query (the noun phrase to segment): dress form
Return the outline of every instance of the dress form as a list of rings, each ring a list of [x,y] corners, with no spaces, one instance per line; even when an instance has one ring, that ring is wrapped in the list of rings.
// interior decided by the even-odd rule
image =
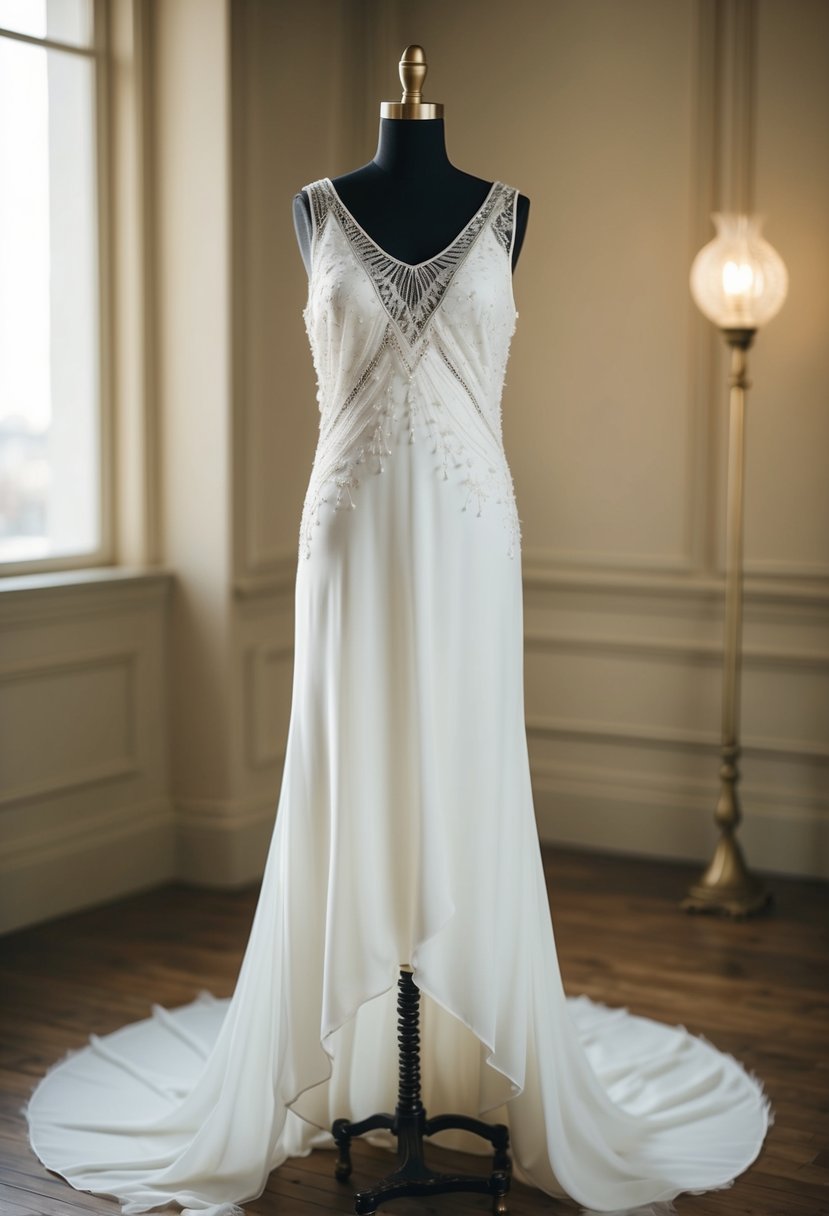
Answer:
[[[421,47],[411,46],[404,51],[399,70],[404,89],[402,102],[382,105],[378,147],[372,162],[329,183],[353,218],[383,252],[411,267],[433,260],[450,246],[481,211],[494,189],[494,184],[458,171],[447,158],[442,106],[421,102],[420,88],[427,68]],[[459,1114],[443,1114],[429,1119],[420,1096],[420,993],[412,979],[413,967],[407,958],[401,960],[398,984],[399,1090],[394,1114],[377,1113],[358,1121],[336,1118],[331,1129],[339,1151],[335,1174],[344,1183],[351,1175],[350,1140],[381,1128],[397,1137],[398,1168],[355,1197],[355,1211],[361,1216],[376,1212],[378,1205],[394,1198],[464,1191],[491,1194],[493,1216],[506,1216],[511,1167],[508,1127]],[[425,1165],[423,1139],[451,1129],[463,1130],[490,1143],[494,1155],[490,1174],[464,1175],[437,1172]],[[294,196],[294,223],[306,268],[311,275],[312,207],[306,191]],[[517,196],[515,233],[524,236],[530,200]],[[517,234],[513,244],[512,269],[516,264],[520,241]]]
[[[408,90],[413,53],[421,49],[409,46],[403,54],[400,73],[404,86],[404,102],[383,104],[383,111],[394,107],[413,116],[381,117],[377,150],[369,163],[333,180],[334,187],[351,214],[380,247],[395,258],[413,265],[436,255],[452,241],[484,202],[491,183],[455,168],[447,157],[442,106],[405,101],[406,96],[419,96],[419,90]],[[294,196],[294,225],[306,269],[310,266],[311,204],[304,190]],[[517,196],[516,232],[511,265],[515,268],[526,230],[530,201],[525,195]],[[420,64],[420,81],[425,73],[425,63]],[[417,111],[439,114],[433,118]]]

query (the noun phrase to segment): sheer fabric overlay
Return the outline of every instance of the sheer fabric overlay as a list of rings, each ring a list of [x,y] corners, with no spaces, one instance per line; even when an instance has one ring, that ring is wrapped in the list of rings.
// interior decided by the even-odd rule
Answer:
[[[409,962],[422,995],[422,1076],[427,1110],[465,1112],[509,1124],[515,1176],[588,1212],[672,1213],[677,1194],[728,1188],[759,1154],[773,1114],[760,1080],[701,1036],[563,991],[536,830],[524,720],[523,615],[519,517],[502,439],[501,399],[516,317],[511,271],[517,190],[496,180],[478,211],[446,250],[414,267],[385,254],[351,215],[327,177],[305,186],[313,214],[312,261],[304,320],[317,379],[320,428],[300,524],[295,594],[295,645],[291,713],[277,814],[253,924],[232,997],[207,994],[90,1041],[53,1066],[26,1105],[33,1151],[78,1189],[115,1196],[127,1215],[170,1203],[203,1216],[226,1216],[263,1191],[270,1171],[290,1157],[331,1145],[331,1122],[393,1109],[396,1096],[396,984],[400,962]],[[458,1131],[435,1137],[438,1144],[480,1153],[482,1142]]]

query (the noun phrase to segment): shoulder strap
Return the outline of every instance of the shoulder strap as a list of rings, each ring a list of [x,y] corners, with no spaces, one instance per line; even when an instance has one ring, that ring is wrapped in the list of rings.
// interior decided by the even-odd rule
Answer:
[[[492,216],[492,227],[494,235],[503,248],[511,261],[514,246],[517,206],[519,190],[501,182],[502,188]]]
[[[311,236],[311,250],[315,248],[318,237],[322,230],[330,207],[330,197],[325,179],[318,179],[302,187],[303,191],[309,199],[311,208],[312,231]]]

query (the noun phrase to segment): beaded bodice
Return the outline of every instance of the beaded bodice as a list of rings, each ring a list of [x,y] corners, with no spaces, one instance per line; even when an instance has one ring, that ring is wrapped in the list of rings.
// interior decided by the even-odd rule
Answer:
[[[346,207],[328,177],[303,187],[311,202],[312,228],[308,298],[303,313],[317,379],[320,433],[300,526],[300,554],[310,558],[314,529],[324,502],[335,509],[356,508],[361,475],[383,472],[392,461],[391,430],[398,418],[405,419],[411,444],[423,430],[440,459],[435,468],[444,481],[456,476],[466,487],[465,509],[471,505],[479,517],[487,504],[500,511],[508,532],[507,552],[513,557],[521,538],[512,480],[502,444],[501,399],[510,345],[518,316],[511,287],[517,190],[495,180],[485,200],[455,239],[440,254],[413,265],[389,255],[369,236]]]

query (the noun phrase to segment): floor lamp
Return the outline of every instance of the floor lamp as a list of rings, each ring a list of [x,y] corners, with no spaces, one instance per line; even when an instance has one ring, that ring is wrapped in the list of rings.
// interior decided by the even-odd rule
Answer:
[[[721,331],[732,355],[730,369],[724,640],[720,790],[714,817],[721,833],[712,860],[698,882],[692,885],[681,906],[684,910],[717,912],[740,918],[765,908],[772,896],[748,870],[735,834],[741,818],[738,792],[740,744],[739,707],[741,655],[744,445],[745,395],[750,383],[747,377],[747,353],[758,329],[776,314],[784,302],[788,285],[787,271],[778,253],[759,235],[764,217],[729,213],[713,213],[717,236],[697,253],[690,274],[690,288],[697,306]]]

